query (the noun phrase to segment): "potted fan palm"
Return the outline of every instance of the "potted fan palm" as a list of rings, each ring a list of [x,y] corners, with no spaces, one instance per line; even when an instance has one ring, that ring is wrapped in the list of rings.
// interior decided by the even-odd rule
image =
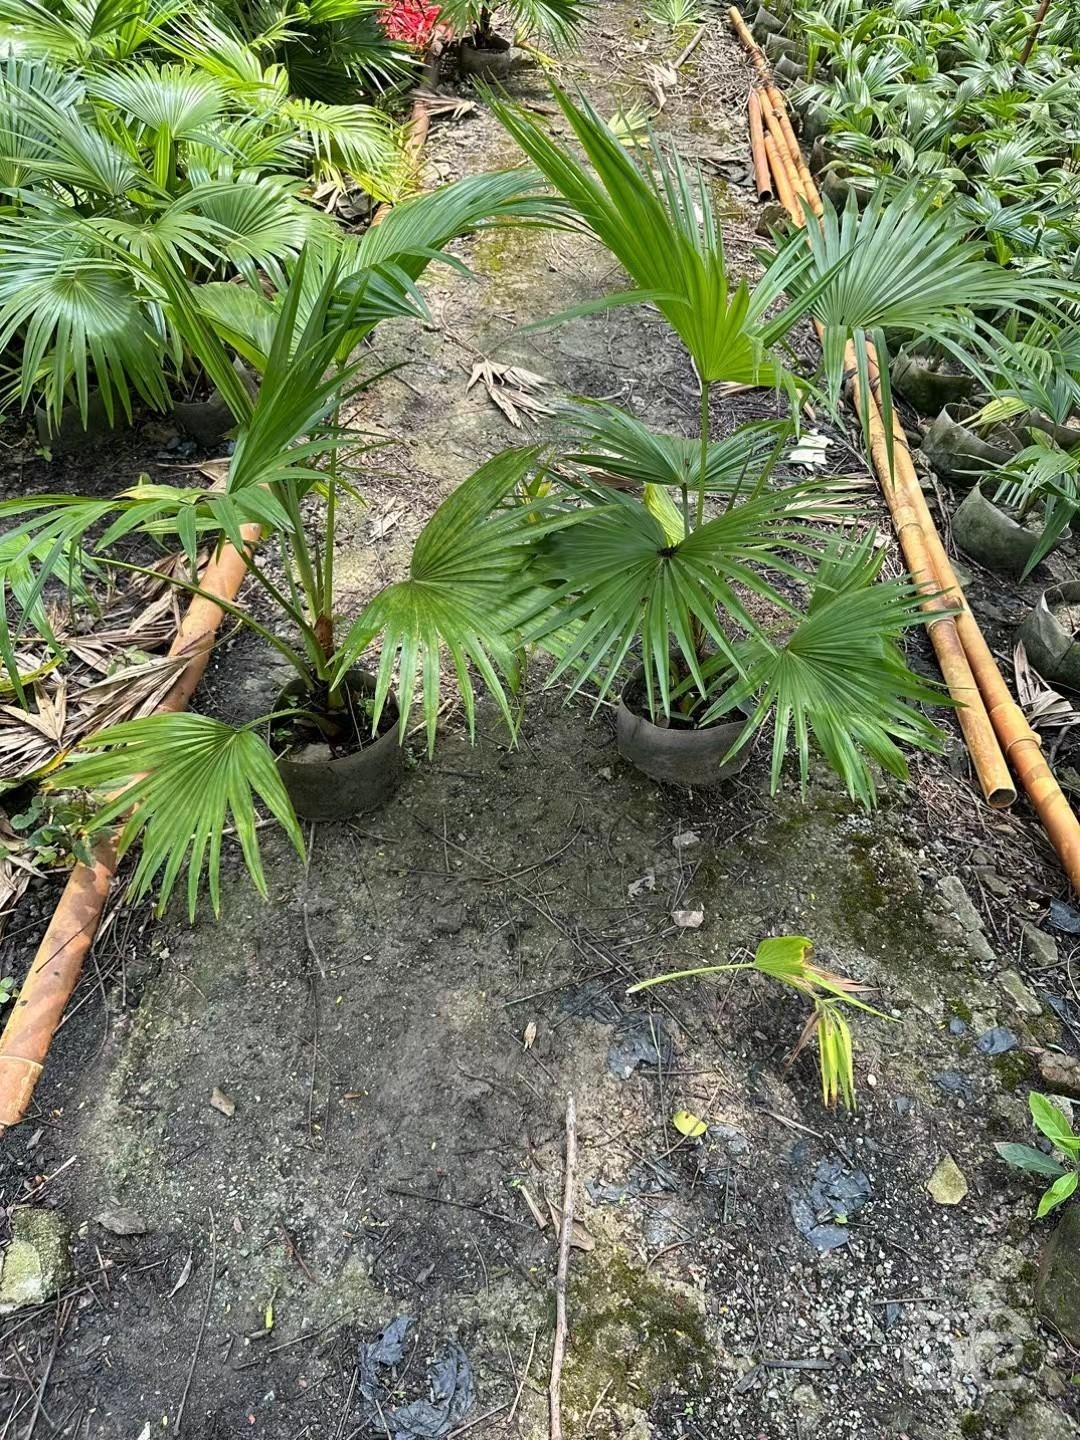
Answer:
[[[502,7],[475,0],[444,0],[440,7],[440,21],[461,37],[458,42],[459,62],[463,73],[501,80],[509,73],[513,48],[512,39],[499,32],[496,26],[497,13],[501,10],[512,24],[514,33],[520,40],[530,37],[541,37],[563,47],[569,46],[577,37],[594,0],[510,0]]]
[[[881,557],[867,536],[823,546],[816,520],[837,506],[827,480],[777,482],[775,472],[786,430],[739,429],[722,443],[711,439],[711,395],[718,382],[778,388],[797,402],[801,384],[781,361],[778,348],[808,310],[822,326],[827,402],[839,398],[847,343],[854,339],[863,376],[868,363],[864,327],[884,346],[882,326],[937,335],[969,296],[1005,293],[996,267],[985,265],[941,216],[911,195],[840,217],[827,208],[822,229],[783,244],[754,287],[730,277],[707,186],[653,143],[648,163],[636,163],[595,110],[552,89],[592,171],[530,116],[497,101],[499,118],[567,205],[565,223],[602,243],[628,274],[634,288],[569,311],[577,315],[615,304],[650,303],[664,316],[691,358],[701,391],[698,437],[659,436],[609,404],[577,407],[574,451],[551,482],[574,523],[536,539],[536,575],[548,588],[527,632],[555,653],[554,679],[570,675],[574,691],[591,684],[599,701],[618,698],[620,743],[628,757],[658,779],[710,784],[771,717],[773,724],[772,779],[775,786],[792,736],[805,778],[812,739],[857,799],[870,804],[875,792],[871,761],[900,776],[907,772],[901,745],[932,746],[937,732],[919,707],[941,693],[907,668],[898,643],[902,633],[921,621],[916,592],[907,580],[881,582]],[[922,244],[933,259],[933,275],[903,262]],[[792,303],[774,313],[785,292]]]
[[[536,509],[504,503],[538,463],[535,449],[499,454],[461,484],[436,511],[414,545],[408,576],[379,590],[341,634],[333,606],[337,504],[352,488],[342,466],[343,449],[374,442],[339,425],[341,407],[374,377],[366,360],[351,358],[381,318],[427,315],[415,279],[449,240],[490,220],[543,213],[546,203],[525,196],[532,177],[523,171],[474,177],[406,203],[362,237],[304,251],[278,293],[229,285],[191,287],[179,272],[157,267],[172,319],[234,412],[238,436],[222,482],[211,489],[144,482],[109,501],[51,494],[5,503],[0,518],[16,522],[0,551],[5,647],[9,596],[34,599],[49,578],[62,579],[61,557],[80,551],[100,567],[142,572],[146,555],[120,556],[117,544],[130,535],[179,540],[190,566],[170,581],[181,593],[200,594],[195,558],[201,546],[230,542],[243,556],[259,607],[219,601],[228,615],[263,641],[293,675],[268,714],[238,728],[203,714],[160,714],[114,726],[89,739],[49,783],[101,793],[101,824],[124,820],[120,849],[142,841],[133,883],[137,894],[157,883],[163,907],[186,863],[189,910],[194,913],[204,870],[217,911],[222,833],[233,824],[253,881],[265,893],[253,807],[259,798],[302,850],[299,818],[339,818],[382,802],[401,778],[401,751],[418,691],[429,748],[434,744],[444,654],[448,656],[470,726],[475,702],[470,666],[490,690],[512,730],[516,719],[511,699],[521,642],[513,627],[529,587],[519,548],[534,537]],[[253,398],[232,367],[238,354],[259,378]],[[374,674],[361,664],[376,639],[382,651]],[[262,530],[263,546],[249,544],[252,526]]]

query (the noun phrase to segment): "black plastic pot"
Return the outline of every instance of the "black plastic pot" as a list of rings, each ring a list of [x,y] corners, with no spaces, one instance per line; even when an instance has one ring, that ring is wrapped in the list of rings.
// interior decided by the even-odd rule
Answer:
[[[773,61],[777,61],[783,57],[800,65],[806,61],[807,53],[806,46],[795,40],[791,39],[780,33],[771,33],[766,38],[762,47],[768,57]]]
[[[491,35],[483,46],[478,46],[469,38],[460,40],[458,52],[460,70],[463,76],[501,80],[509,77],[513,62],[513,51],[510,42],[499,36]]]
[[[1023,525],[983,495],[980,487],[976,486],[968,494],[952,517],[952,533],[956,543],[962,551],[989,570],[1016,578],[1021,576],[1039,544],[1040,534]]]
[[[773,73],[792,84],[805,80],[807,73],[806,66],[795,61],[787,56],[782,55],[773,63]]]
[[[99,445],[107,438],[113,428],[99,390],[91,389],[88,395],[86,425],[77,404],[65,404],[57,418],[51,420],[43,407],[35,407],[34,419],[38,443],[55,456]],[[123,423],[122,412],[118,408],[116,416],[119,423]]]
[[[922,452],[934,470],[945,479],[953,483],[969,487],[975,485],[988,473],[1007,463],[1013,452],[1001,446],[989,443],[969,429],[954,420],[948,409],[943,409],[928,429],[921,445]]]
[[[702,729],[682,729],[654,724],[641,710],[644,695],[643,672],[639,669],[624,688],[617,711],[616,746],[622,757],[651,778],[664,783],[696,787],[712,787],[741,772],[748,764],[753,746],[748,742],[734,757],[726,758],[745,726],[745,715]]]
[[[1056,682],[1075,692],[1080,692],[1080,648],[1075,635],[1072,617],[1065,618],[1067,609],[1080,616],[1080,581],[1070,581],[1050,587],[1044,591],[1036,605],[1019,627],[1018,638],[1023,642],[1028,660],[1044,679]]]
[[[400,787],[404,773],[404,758],[397,731],[398,709],[396,700],[390,696],[383,713],[384,732],[353,753],[334,758],[325,746],[307,746],[308,757],[285,755],[277,757],[278,770],[297,816],[312,821],[340,821],[381,807]],[[307,694],[299,677],[285,686],[276,699],[275,709],[303,708]],[[375,694],[376,677],[368,671],[356,669],[349,674],[349,686],[355,696],[368,698]]]
[[[765,36],[775,33],[783,34],[786,28],[786,20],[763,6],[760,6],[750,22],[751,31],[760,44]]]
[[[973,376],[954,374],[935,368],[924,360],[902,352],[891,365],[891,381],[893,390],[917,409],[923,415],[937,415],[946,407],[968,400],[974,395],[977,385]]]

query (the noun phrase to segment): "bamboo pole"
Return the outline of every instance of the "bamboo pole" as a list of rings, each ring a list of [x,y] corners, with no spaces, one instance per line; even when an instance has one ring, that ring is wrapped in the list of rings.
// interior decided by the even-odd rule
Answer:
[[[732,5],[727,12],[730,25],[746,50],[763,84],[767,85],[771,82],[772,74],[770,65],[764,53],[758,45],[746,24],[739,9]]]
[[[774,105],[770,102],[767,89],[763,89],[758,92],[759,106],[768,133],[775,145],[777,154],[786,171],[791,189],[796,195],[809,200],[809,193],[806,188],[796,159]],[[801,205],[798,209],[801,218],[802,212]],[[820,199],[817,206],[820,210]],[[794,148],[798,149],[796,141]],[[788,132],[791,128],[789,123]]]
[[[958,721],[986,800],[992,808],[1006,808],[1016,801],[1016,790],[960,635],[957,620],[939,577],[928,543],[929,530],[907,484],[894,478],[908,468],[915,474],[905,440],[895,434],[891,467],[882,415],[872,393],[864,397],[859,384],[854,343],[849,341],[844,366],[852,374],[851,387],[855,407],[868,427],[872,461],[884,494],[907,567],[922,598],[920,603],[927,617],[926,628],[947,687],[957,706]]]
[[[783,163],[772,135],[766,134],[764,138],[764,148],[772,172],[774,185],[778,199],[792,217],[801,216],[801,208],[790,178],[789,169]],[[802,223],[801,218],[797,223]]]
[[[771,202],[774,198],[772,180],[765,145],[762,110],[759,94],[756,90],[751,90],[748,97],[748,114],[750,143],[755,179],[755,184],[758,200],[763,203]]]
[[[96,843],[92,866],[76,865],[71,872],[0,1039],[0,1133],[24,1119],[55,1033],[95,937],[117,866],[115,837],[109,836]],[[159,713],[184,711],[205,671],[224,611],[210,596],[232,601],[239,590],[246,572],[245,558],[231,545],[225,545],[204,569],[200,588],[209,593],[193,597],[168,654],[189,659],[158,707]],[[258,525],[241,527],[246,542],[253,547],[260,535]]]
[[[821,217],[823,210],[821,198],[793,129],[783,95],[774,84],[765,87],[765,98],[762,102],[763,109],[766,102],[771,106],[779,124],[790,152],[795,162],[803,184],[803,189],[815,215]]]
[[[960,632],[960,616],[954,616],[937,568],[930,533],[941,546],[916,480],[915,488],[923,505],[924,516],[913,496],[889,479],[891,473],[883,421],[872,394],[867,399],[866,421],[871,441],[872,458],[889,507],[906,565],[920,594],[929,637],[949,693],[957,705],[958,720],[985,798],[993,808],[1006,808],[1016,800],[1016,789]],[[789,125],[790,142],[781,131],[788,165],[783,164],[772,132],[765,136],[765,146],[780,199],[797,225],[805,225],[805,214],[789,180],[794,160],[791,147],[799,148]],[[902,430],[894,416],[894,464],[913,467]],[[853,376],[857,374],[854,344],[848,343],[844,367]],[[856,407],[863,413],[857,382],[853,384]],[[978,630],[968,612],[970,625]],[[814,322],[820,338],[821,326]]]
[[[1073,887],[1080,892],[1080,823],[1043,756],[1041,742],[1014,699],[974,617],[931,516],[905,443],[898,444],[902,429],[894,413],[894,436],[899,432],[894,448],[896,484],[904,489],[906,501],[926,534],[928,554],[941,592],[956,612],[956,626],[979,691],[1001,746],[1038,815]],[[879,371],[876,356],[870,346],[870,382],[876,386]]]

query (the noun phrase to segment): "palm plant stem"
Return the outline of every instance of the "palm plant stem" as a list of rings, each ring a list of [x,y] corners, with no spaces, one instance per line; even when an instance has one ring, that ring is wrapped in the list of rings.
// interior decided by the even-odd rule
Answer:
[[[182,592],[208,600],[257,634],[288,661],[307,682],[311,684],[311,673],[299,652],[287,642],[256,620],[239,606],[206,590],[201,586],[173,575],[168,578],[168,583]],[[95,562],[110,568],[154,578],[160,578],[160,570],[100,555]],[[245,567],[252,573],[250,567],[245,563]]]
[[[700,527],[703,522],[707,479],[709,439],[710,435],[710,383],[703,379],[701,385],[700,418],[700,464],[695,526]]]

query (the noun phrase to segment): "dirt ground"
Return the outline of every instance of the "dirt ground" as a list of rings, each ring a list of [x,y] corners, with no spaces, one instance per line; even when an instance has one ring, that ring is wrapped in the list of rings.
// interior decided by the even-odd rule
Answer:
[[[1037,1189],[1002,1169],[992,1142],[1027,1138],[1032,1045],[1078,1049],[1070,936],[1038,955],[1021,936],[1068,888],[1024,806],[996,815],[981,804],[956,735],[867,817],[823,774],[804,798],[789,781],[770,798],[765,754],[717,794],[658,788],[618,759],[610,711],[571,702],[535,673],[517,748],[485,710],[474,747],[450,712],[433,762],[417,756],[396,801],[354,825],[313,827],[306,868],[270,829],[263,833],[272,901],[265,906],[234,869],[219,923],[114,909],[37,1092],[34,1115],[2,1142],[2,1202],[46,1205],[70,1225],[75,1267],[59,1302],[4,1317],[0,1338],[0,1436],[327,1440],[452,1433],[487,1440],[546,1437],[556,1243],[549,1205],[561,1203],[566,1095],[577,1100],[579,1247],[572,1254],[564,1402],[567,1437],[723,1440],[951,1440],[974,1435],[1053,1440],[1077,1433],[1076,1353],[1037,1321],[1032,1292],[1046,1227],[1032,1224]],[[408,362],[366,396],[352,420],[395,441],[357,463],[366,503],[342,525],[340,609],[346,613],[402,566],[422,522],[456,481],[518,436],[469,375],[478,359],[524,362],[564,391],[616,398],[654,425],[691,432],[698,403],[688,366],[651,312],[622,310],[525,337],[514,329],[615,285],[608,262],[573,236],[491,233],[460,247],[476,278],[432,272],[430,329],[391,326],[377,341],[379,363]],[[824,963],[874,985],[887,1019],[856,1022],[858,1114],[826,1111],[811,1056],[786,1064],[805,1017],[797,1000],[738,976],[626,994],[629,984],[661,971],[744,957],[765,935],[809,935]],[[756,218],[742,117],[749,69],[719,22],[683,69],[655,122],[663,138],[713,177],[736,264],[751,267]],[[650,71],[684,46],[631,5],[606,2],[564,81],[581,86],[606,114],[650,100]],[[515,161],[512,147],[480,104],[434,126],[427,158],[432,182]],[[222,646],[199,703],[234,719],[262,714],[278,683],[267,654],[242,639]],[[400,1408],[429,1394],[450,1373],[452,1428],[408,1429]],[[974,578],[998,644],[1031,594]],[[946,1155],[964,1172],[967,1197],[944,1207],[925,1188]],[[717,434],[775,402],[757,393],[718,406]],[[377,1339],[397,1317],[411,1317],[398,1361],[379,1366]],[[976,1044],[993,1027],[1009,1027],[1021,1043],[995,1058]],[[526,70],[512,82],[519,100],[546,107],[542,78]],[[704,1139],[683,1138],[670,1122],[683,1109],[708,1123]],[[28,961],[36,929],[33,910],[17,937]],[[56,485],[45,466],[28,464],[27,484]],[[672,917],[700,909],[699,929]]]

